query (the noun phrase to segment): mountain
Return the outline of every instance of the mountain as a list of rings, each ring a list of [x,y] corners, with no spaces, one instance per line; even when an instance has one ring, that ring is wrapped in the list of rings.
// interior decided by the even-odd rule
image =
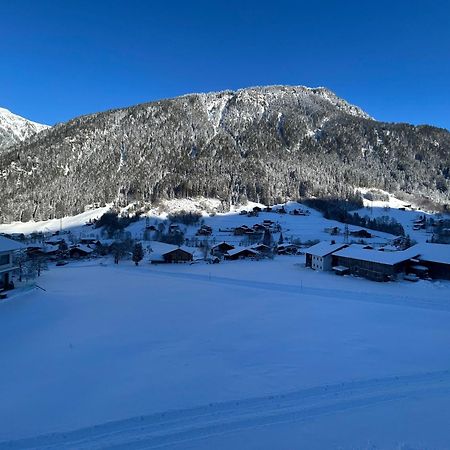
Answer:
[[[428,197],[443,203],[449,203],[450,181],[450,132],[433,127],[377,122],[360,109],[339,98],[328,89],[285,86],[271,86],[204,94],[195,94],[79,117],[7,149],[0,159],[0,221],[43,219],[78,213],[88,204],[114,201],[120,204],[157,202],[161,199],[200,196],[222,199],[224,206],[249,200],[270,203],[298,197],[335,195],[348,199],[357,187],[380,188],[393,193],[402,192]]]
[[[12,145],[23,141],[33,135],[48,128],[48,126],[30,121],[13,113],[6,109],[0,107],[0,151]]]

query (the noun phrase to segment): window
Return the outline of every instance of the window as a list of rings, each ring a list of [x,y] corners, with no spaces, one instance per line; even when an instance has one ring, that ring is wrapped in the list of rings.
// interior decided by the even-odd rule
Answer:
[[[9,264],[10,262],[10,258],[9,254],[3,254],[1,255],[0,256],[0,266]]]

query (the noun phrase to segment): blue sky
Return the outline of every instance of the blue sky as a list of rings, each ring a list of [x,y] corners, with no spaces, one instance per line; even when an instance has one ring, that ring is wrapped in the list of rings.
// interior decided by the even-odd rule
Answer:
[[[33,120],[50,124],[67,120],[78,115],[194,92],[202,92],[272,84],[284,84],[328,87],[347,100],[358,105],[379,120],[430,124],[450,129],[450,2],[442,1],[296,1],[160,1],[37,1],[23,0],[19,2],[2,1],[0,19],[0,105]]]

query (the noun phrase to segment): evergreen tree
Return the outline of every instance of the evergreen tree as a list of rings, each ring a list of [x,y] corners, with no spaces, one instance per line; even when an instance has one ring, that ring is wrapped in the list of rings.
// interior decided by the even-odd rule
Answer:
[[[143,248],[141,243],[137,243],[134,245],[132,259],[135,263],[136,266],[138,266],[139,262],[143,259],[144,255],[144,253]]]
[[[270,230],[266,228],[264,232],[263,240],[263,244],[269,247],[273,246],[272,245],[272,236]]]

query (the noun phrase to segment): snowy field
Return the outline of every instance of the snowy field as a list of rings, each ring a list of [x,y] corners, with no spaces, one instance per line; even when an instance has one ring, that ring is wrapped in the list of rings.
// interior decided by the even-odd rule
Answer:
[[[448,282],[378,283],[304,269],[300,257],[279,257],[272,261],[241,261],[218,264],[172,265],[151,266],[147,263],[137,267],[126,261],[117,266],[106,260],[53,267],[38,280],[44,290],[16,291],[9,299],[0,303],[0,351],[2,366],[0,373],[0,449],[39,448],[51,449],[150,448],[191,449],[387,449],[450,449],[450,299]]]

